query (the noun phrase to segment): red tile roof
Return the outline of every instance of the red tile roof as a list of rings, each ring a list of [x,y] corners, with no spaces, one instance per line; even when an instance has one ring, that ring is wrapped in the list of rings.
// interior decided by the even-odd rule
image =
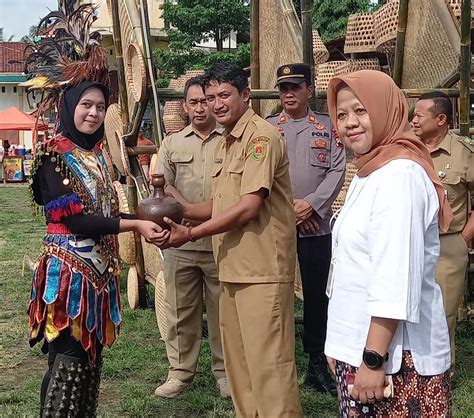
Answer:
[[[22,42],[0,42],[0,73],[22,73],[24,68],[23,60],[25,48],[27,44]],[[9,63],[9,61],[16,61],[13,63]]]

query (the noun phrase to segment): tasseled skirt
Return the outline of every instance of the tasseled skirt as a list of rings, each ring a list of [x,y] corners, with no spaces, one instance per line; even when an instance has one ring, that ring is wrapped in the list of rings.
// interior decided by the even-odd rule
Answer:
[[[81,343],[84,349],[94,362],[97,343],[111,347],[119,333],[121,318],[120,305],[119,278],[117,274],[110,274],[97,260],[97,245],[89,245],[93,240],[82,240],[78,246],[77,239],[69,235],[47,235],[43,242],[45,250],[38,260],[33,275],[31,297],[28,310],[30,331],[30,342],[32,346],[44,338],[49,342],[58,337],[61,331],[69,328],[72,337]],[[102,274],[98,279],[96,267],[100,267]],[[91,258],[95,259],[93,264]]]

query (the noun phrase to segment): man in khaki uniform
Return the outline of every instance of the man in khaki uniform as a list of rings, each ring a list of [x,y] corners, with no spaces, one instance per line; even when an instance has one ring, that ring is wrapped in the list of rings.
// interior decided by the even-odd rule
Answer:
[[[294,306],[295,236],[295,221],[288,168],[289,164],[284,142],[274,128],[254,113],[248,106],[250,92],[245,72],[233,64],[217,63],[207,72],[206,98],[219,123],[226,128],[223,139],[216,149],[212,200],[202,204],[193,205],[183,201],[185,216],[194,219],[210,219],[198,226],[187,228],[167,220],[172,227],[168,245],[175,246],[213,234],[213,250],[218,266],[222,292],[220,302],[220,323],[225,365],[233,401],[238,417],[299,417],[301,413],[295,363]]]
[[[227,381],[225,374],[220,334],[218,309],[220,289],[217,267],[213,258],[211,238],[204,238],[193,242],[186,243],[179,249],[167,249],[164,253],[164,273],[166,282],[165,305],[167,317],[167,327],[166,348],[170,367],[167,381],[155,390],[155,395],[162,397],[173,398],[190,386],[195,374],[202,337],[203,284],[205,289],[206,307],[208,322],[209,339],[212,356],[212,369],[222,396],[229,396]],[[202,76],[189,79],[185,87],[185,98],[183,106],[189,117],[191,122],[186,128],[165,138],[159,150],[155,172],[164,173],[167,185],[174,186],[189,202],[196,203],[208,200],[211,196],[211,184],[214,161],[214,151],[221,138],[222,128],[216,126],[215,118],[208,107],[204,93]]]
[[[444,303],[450,334],[453,363],[454,365],[454,341],[457,312],[463,295],[468,259],[468,244],[473,237],[474,216],[470,216],[469,223],[468,218],[471,211],[469,197],[474,189],[474,145],[469,138],[460,137],[447,130],[452,118],[452,104],[448,96],[440,92],[431,92],[422,95],[416,104],[414,116],[412,122],[415,133],[425,144],[430,152],[436,170],[446,190],[448,200],[453,211],[454,217],[448,231],[440,235],[440,256],[436,271],[436,279],[440,286],[443,294]]]

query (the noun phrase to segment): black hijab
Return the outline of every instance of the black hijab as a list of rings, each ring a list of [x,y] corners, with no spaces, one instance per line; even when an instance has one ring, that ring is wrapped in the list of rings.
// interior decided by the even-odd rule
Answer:
[[[81,97],[86,90],[92,87],[95,87],[102,91],[105,101],[105,106],[107,109],[109,98],[109,89],[105,85],[98,82],[84,81],[77,86],[69,88],[63,93],[60,102],[59,116],[60,120],[59,127],[59,132],[73,142],[82,149],[89,150],[93,149],[96,144],[104,137],[104,125],[103,123],[95,133],[91,134],[84,134],[78,131],[74,123],[74,113]]]

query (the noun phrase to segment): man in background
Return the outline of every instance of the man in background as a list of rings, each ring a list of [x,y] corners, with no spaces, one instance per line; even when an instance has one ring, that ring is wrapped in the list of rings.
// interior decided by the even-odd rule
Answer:
[[[156,389],[155,394],[161,397],[172,398],[189,388],[194,378],[200,350],[202,335],[203,287],[205,292],[207,320],[212,359],[212,371],[216,379],[221,396],[228,397],[229,393],[224,365],[219,326],[219,298],[220,288],[217,267],[213,257],[211,239],[206,237],[195,241],[187,243],[178,249],[171,248],[164,251],[164,274],[166,283],[165,306],[167,317],[167,329],[166,348],[170,366],[167,381]],[[203,78],[194,76],[185,84],[183,107],[191,122],[186,128],[165,138],[158,152],[155,172],[164,173],[167,187],[177,190],[188,202],[197,203],[209,200],[211,196],[211,185],[214,162],[214,150],[221,139],[222,128],[217,127],[215,119],[207,104],[203,89]]]
[[[459,136],[448,130],[453,117],[453,110],[450,98],[443,93],[435,91],[423,94],[416,103],[412,124],[415,133],[427,147],[431,155],[435,169],[446,191],[447,197],[453,211],[454,216],[448,231],[440,234],[440,254],[435,276],[438,283],[441,287],[448,324],[451,342],[452,364],[454,365],[455,355],[455,329],[458,309],[463,296],[468,260],[468,246],[474,236],[474,217],[471,212],[470,201],[470,196],[474,190],[474,142],[469,138]]]
[[[322,393],[337,394],[336,383],[328,371],[324,347],[326,335],[328,299],[325,293],[331,257],[331,233],[329,223],[332,214],[331,207],[344,182],[345,164],[345,152],[341,142],[336,139],[333,133],[332,124],[328,115],[316,113],[309,108],[309,101],[312,93],[311,88],[312,83],[310,66],[305,64],[288,64],[277,68],[277,84],[283,111],[266,119],[275,126],[285,141],[288,153],[290,174],[297,229],[297,251],[303,289],[304,307],[303,345],[305,352],[309,354],[309,361],[305,380],[305,384]]]

